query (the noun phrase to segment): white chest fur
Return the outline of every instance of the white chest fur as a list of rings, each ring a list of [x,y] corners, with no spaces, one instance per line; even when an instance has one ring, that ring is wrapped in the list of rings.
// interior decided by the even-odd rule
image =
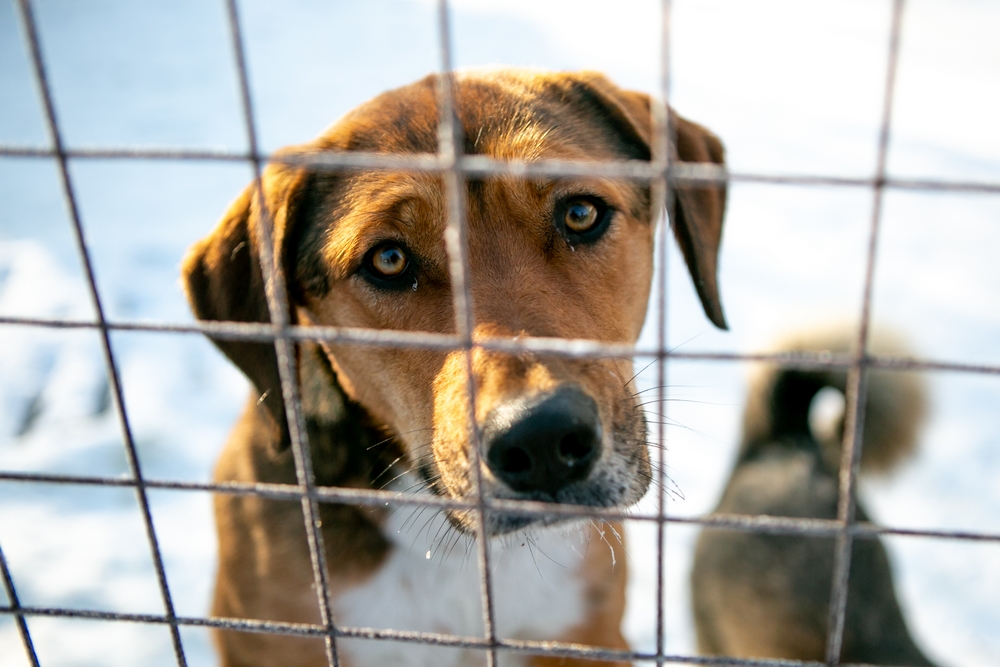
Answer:
[[[470,637],[483,637],[483,618],[478,560],[475,542],[470,536],[458,536],[441,513],[429,508],[400,507],[393,510],[385,530],[395,546],[383,567],[372,578],[340,595],[335,601],[335,615],[340,625],[431,632]],[[496,630],[500,638],[555,640],[583,620],[584,592],[579,570],[587,548],[599,548],[603,545],[588,545],[589,533],[585,524],[578,524],[516,533],[492,540],[490,550]],[[355,639],[338,642],[351,667],[471,667],[487,664],[482,651],[440,647],[424,644]],[[526,657],[501,651],[498,663],[505,667],[524,665]]]

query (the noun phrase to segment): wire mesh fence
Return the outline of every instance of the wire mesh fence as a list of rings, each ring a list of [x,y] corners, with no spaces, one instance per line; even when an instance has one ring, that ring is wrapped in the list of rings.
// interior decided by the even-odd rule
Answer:
[[[884,526],[857,520],[855,504],[867,379],[870,370],[944,371],[1000,376],[1000,366],[868,353],[873,289],[884,193],[888,189],[999,194],[1000,182],[891,178],[886,167],[904,0],[894,0],[884,65],[886,71],[874,176],[858,177],[730,172],[720,167],[673,162],[667,108],[671,86],[671,3],[662,0],[660,91],[654,106],[653,158],[647,162],[506,161],[462,153],[453,111],[451,32],[448,0],[436,5],[440,64],[438,153],[423,155],[335,153],[291,157],[266,154],[260,147],[237,1],[226,0],[225,7],[249,151],[67,148],[55,103],[32,0],[18,0],[18,8],[42,102],[52,149],[0,145],[0,157],[55,158],[95,316],[93,320],[2,316],[0,326],[93,330],[100,336],[111,396],[118,415],[129,473],[128,478],[0,471],[0,481],[133,488],[138,501],[164,613],[142,614],[23,605],[2,550],[0,568],[8,601],[0,613],[14,617],[30,665],[39,665],[27,619],[48,616],[157,624],[169,627],[176,664],[187,665],[180,628],[191,626],[324,638],[329,665],[342,664],[337,642],[344,638],[429,644],[482,651],[491,666],[501,653],[606,660],[745,665],[840,664],[853,541],[886,534],[999,543],[1000,534],[966,530],[925,530]],[[301,341],[465,352],[472,442],[478,442],[471,354],[474,349],[537,353],[577,358],[617,357],[653,360],[656,364],[658,401],[666,400],[667,373],[671,360],[769,362],[795,368],[839,368],[849,370],[844,444],[840,466],[837,520],[713,514],[694,518],[671,515],[667,512],[664,452],[659,449],[657,512],[644,512],[491,498],[477,487],[474,501],[364,489],[317,486],[296,376],[294,345]],[[519,177],[588,175],[633,180],[651,186],[654,220],[675,186],[750,183],[869,188],[872,196],[856,354],[695,352],[667,348],[666,271],[660,273],[657,346],[651,348],[595,341],[541,338],[474,340],[463,192],[468,178],[498,175]],[[455,335],[292,325],[283,271],[268,242],[260,244],[271,324],[230,322],[154,323],[109,318],[95,275],[70,163],[88,159],[233,162],[249,164],[254,171],[260,205],[266,211],[260,185],[262,169],[272,161],[337,172],[371,169],[439,174],[448,199],[447,249],[451,274]],[[113,331],[211,335],[214,339],[274,342],[295,463],[296,484],[202,483],[148,478],[143,474],[125,401],[119,364],[110,340]],[[836,551],[825,663],[679,655],[666,651],[663,598],[665,528],[670,524],[707,526],[772,534],[835,537]],[[496,631],[490,546],[485,516],[501,511],[646,522],[657,526],[656,652],[624,651],[569,643],[505,639]],[[462,509],[478,515],[476,535],[484,635],[467,636],[338,625],[334,614],[319,512],[320,503]],[[150,489],[246,495],[301,502],[320,617],[318,625],[242,619],[182,616],[176,612],[147,495]],[[265,219],[256,233],[269,240],[270,221]],[[657,422],[657,441],[666,442],[664,422]],[[479,447],[473,447],[473,468],[479,475]],[[659,264],[666,264],[665,244],[660,244]]]

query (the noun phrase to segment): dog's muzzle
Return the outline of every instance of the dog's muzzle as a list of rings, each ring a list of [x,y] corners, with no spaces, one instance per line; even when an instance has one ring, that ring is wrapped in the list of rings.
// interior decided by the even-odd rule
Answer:
[[[586,479],[601,453],[601,425],[596,402],[577,387],[563,387],[550,394],[505,404],[494,409],[485,422],[482,437],[486,462],[493,475],[514,491],[537,499],[558,500],[559,492],[576,482]]]

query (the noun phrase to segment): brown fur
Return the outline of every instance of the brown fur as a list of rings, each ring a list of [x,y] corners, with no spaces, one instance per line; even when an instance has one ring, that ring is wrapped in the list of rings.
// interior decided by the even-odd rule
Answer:
[[[834,564],[834,539],[705,529],[698,539],[692,576],[692,598],[699,649],[702,654],[754,658],[778,658],[825,661],[828,611]],[[846,391],[846,370],[798,370],[767,366],[752,380],[744,416],[743,440],[737,463],[716,510],[721,513],[836,519],[842,419],[826,437],[809,429],[809,407],[817,392],[826,386]],[[911,638],[894,592],[890,562],[880,539],[854,540],[841,660],[846,662],[927,667],[932,665]],[[927,400],[922,382],[912,373],[873,370],[869,374],[861,458],[863,472],[884,472],[912,452],[925,414]],[[840,353],[849,352],[856,333],[840,326],[790,339],[776,349],[788,351],[821,350]],[[874,352],[906,354],[906,347],[893,335],[877,334],[870,343]],[[857,520],[868,521],[864,507],[857,505]]]
[[[262,224],[273,223],[273,252],[285,271],[294,323],[448,333],[455,331],[448,263],[443,237],[448,212],[441,179],[435,175],[366,170],[335,174],[275,162],[264,171],[259,198],[252,185],[234,202],[215,231],[193,247],[182,267],[193,310],[199,319],[270,322],[259,261]],[[503,176],[469,180],[466,189],[469,279],[474,306],[474,338],[543,336],[634,343],[643,324],[652,275],[654,230],[648,185],[601,178],[524,179]],[[465,354],[338,344],[307,345],[297,348],[299,375],[318,485],[376,488],[383,471],[399,457],[425,474],[433,493],[465,499],[473,494]],[[599,74],[500,70],[457,75],[455,88],[463,151],[503,159],[649,160],[650,100],[641,94],[620,90]],[[650,479],[642,411],[627,387],[632,362],[620,359],[580,360],[473,349],[476,418],[480,428],[497,408],[568,387],[580,389],[596,403],[604,434],[595,470],[551,499],[594,506],[629,505],[643,496]],[[221,551],[214,615],[316,623],[318,614],[299,504],[221,495],[215,503]],[[295,483],[273,345],[216,340],[216,344],[253,382],[255,391],[219,462],[215,479]],[[313,155],[324,151],[437,152],[436,77],[383,94],[349,113],[314,142],[287,150],[286,155]],[[715,279],[725,197],[722,187],[675,191],[674,230],[709,318],[725,326]],[[333,595],[375,572],[392,547],[380,531],[382,512],[324,504],[322,520]],[[624,605],[624,559],[612,570],[606,550],[594,549],[580,575],[588,584],[588,621],[567,639],[624,648],[619,626]],[[224,665],[322,665],[321,641],[220,631],[217,636]],[[560,201],[580,195],[602,199],[614,212],[606,233],[594,244],[575,243],[552,220]],[[405,246],[416,268],[414,289],[391,291],[374,287],[362,268],[369,250],[388,240]],[[677,156],[682,160],[722,163],[722,144],[705,129],[675,115]],[[483,466],[484,492],[494,497],[538,498],[513,491]],[[491,514],[487,528],[492,534],[511,530],[510,517]],[[450,517],[457,530],[469,531],[474,517],[457,512]],[[538,665],[578,663],[538,660]]]

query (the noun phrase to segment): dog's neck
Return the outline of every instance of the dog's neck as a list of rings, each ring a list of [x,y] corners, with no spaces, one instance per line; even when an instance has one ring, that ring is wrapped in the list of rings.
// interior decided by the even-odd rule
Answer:
[[[298,344],[297,357],[300,400],[305,419],[316,484],[320,486],[345,486],[359,488],[377,487],[378,478],[394,462],[403,457],[401,446],[391,432],[372,417],[369,412],[346,396],[320,346],[309,341]],[[272,434],[268,438],[272,455],[280,459],[288,459],[287,473],[291,472],[291,439],[287,430],[280,434],[277,429],[272,429]],[[273,423],[263,405],[258,405],[259,421]]]

